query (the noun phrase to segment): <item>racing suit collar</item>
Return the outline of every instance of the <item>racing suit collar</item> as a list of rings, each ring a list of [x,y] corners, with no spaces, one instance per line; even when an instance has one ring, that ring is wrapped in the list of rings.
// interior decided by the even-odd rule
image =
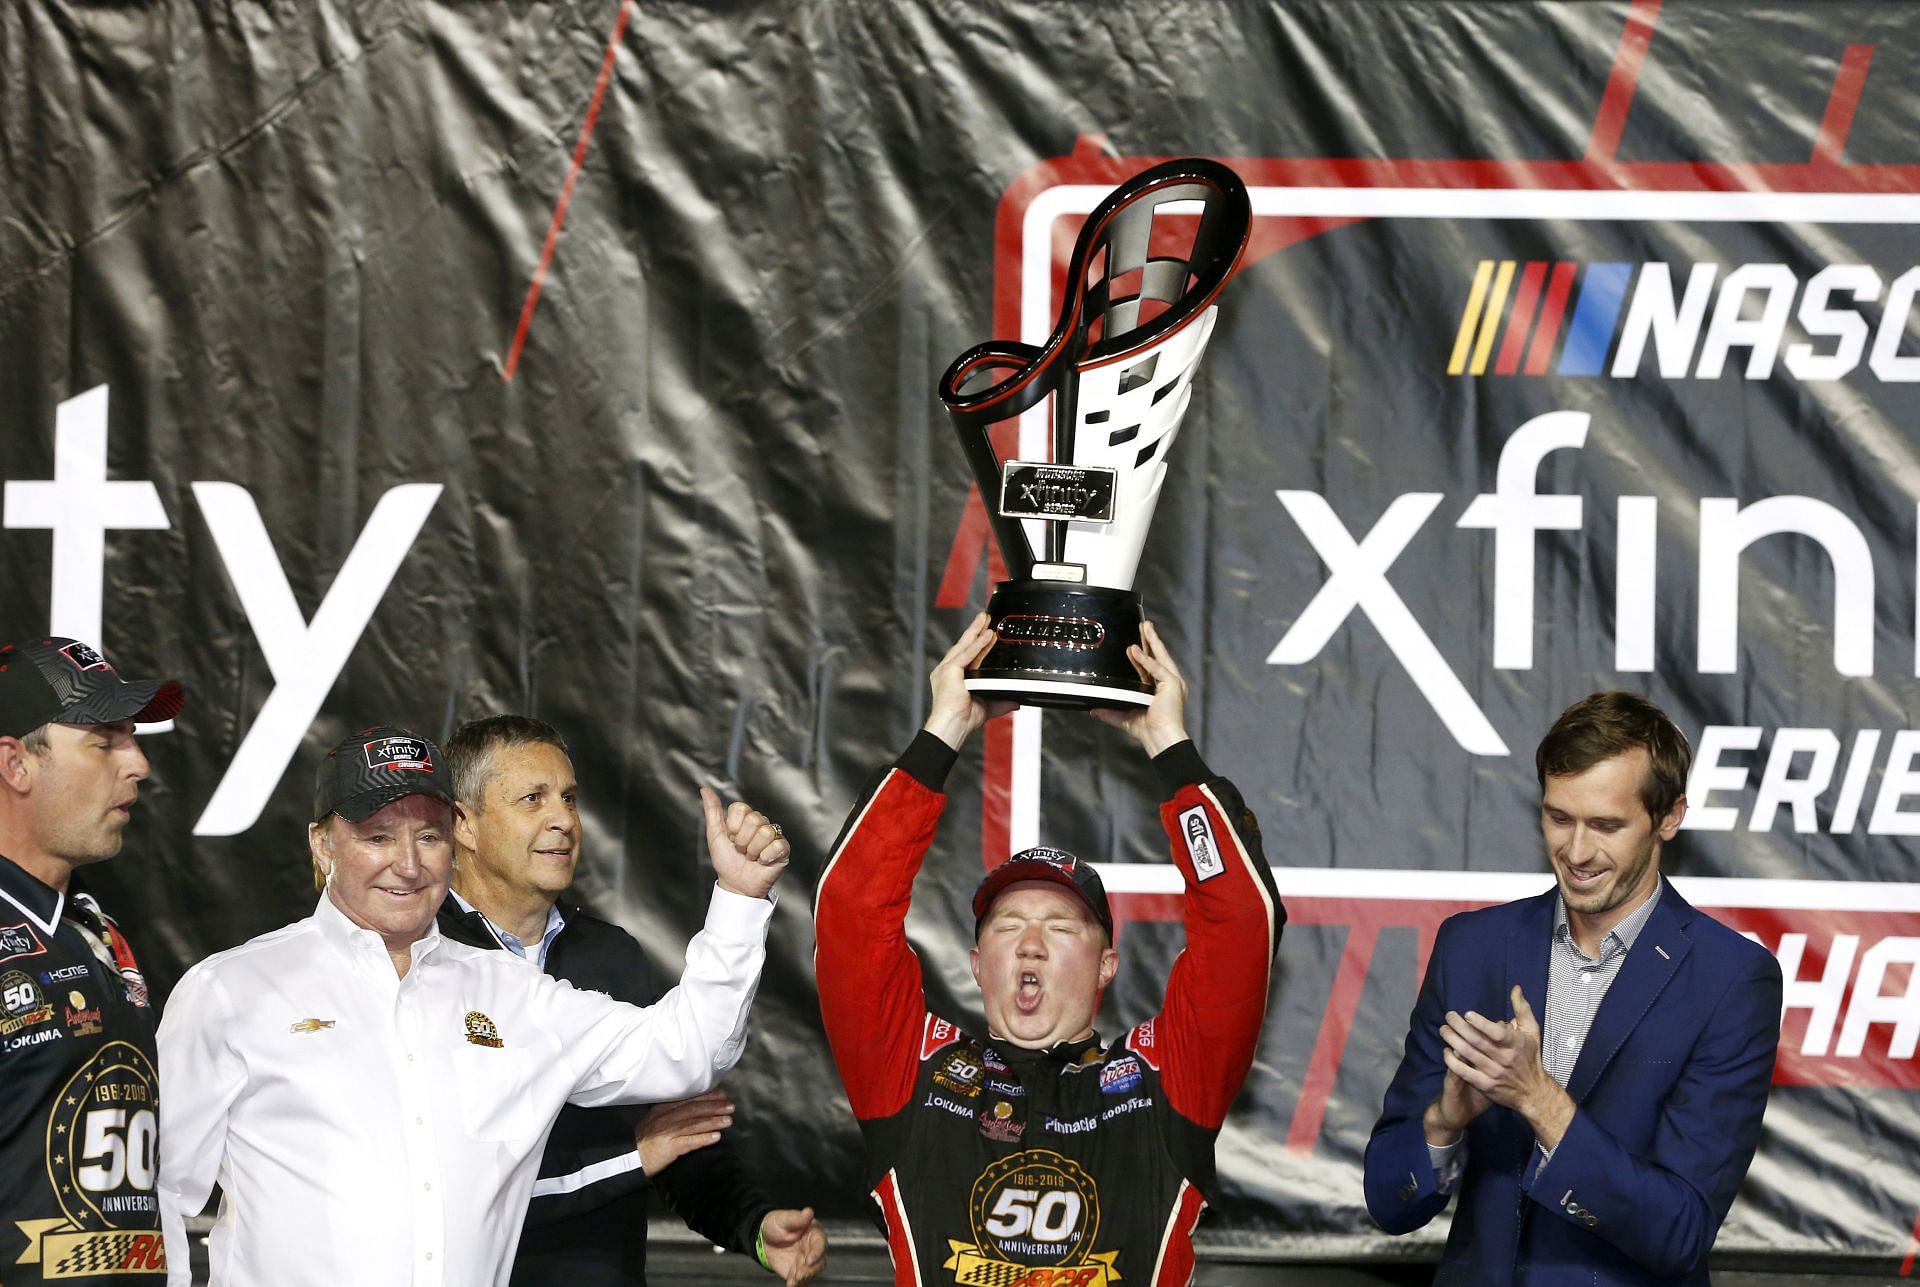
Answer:
[[[1100,1034],[1096,1030],[1087,1037],[1059,1042],[1048,1048],[1037,1050],[1013,1045],[1002,1038],[990,1036],[993,1052],[1011,1066],[1030,1067],[1045,1063],[1054,1063],[1064,1066],[1085,1062],[1089,1051],[1097,1051],[1102,1045]]]
[[[48,886],[9,858],[0,854],[0,899],[29,916],[38,927],[47,934],[54,934],[65,904],[65,894]]]

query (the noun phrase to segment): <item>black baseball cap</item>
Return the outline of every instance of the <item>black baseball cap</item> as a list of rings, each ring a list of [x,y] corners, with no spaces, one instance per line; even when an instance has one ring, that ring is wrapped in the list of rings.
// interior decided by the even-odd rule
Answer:
[[[449,778],[442,767],[440,750],[429,740],[398,726],[376,725],[343,740],[322,759],[316,773],[313,819],[318,822],[334,812],[351,822],[362,821],[396,799],[415,794],[428,795],[454,804],[455,798]]]
[[[1113,921],[1104,885],[1093,866],[1064,851],[1048,847],[1034,847],[1012,856],[984,878],[973,895],[972,908],[976,918],[976,936],[995,898],[1008,887],[1020,881],[1038,880],[1056,883],[1072,891],[1083,901],[1107,934],[1109,941],[1113,939]]]
[[[177,680],[126,681],[91,645],[69,638],[55,636],[0,646],[0,736],[20,737],[49,723],[84,724],[111,724],[126,720],[157,722],[173,718],[184,705],[184,690]]]

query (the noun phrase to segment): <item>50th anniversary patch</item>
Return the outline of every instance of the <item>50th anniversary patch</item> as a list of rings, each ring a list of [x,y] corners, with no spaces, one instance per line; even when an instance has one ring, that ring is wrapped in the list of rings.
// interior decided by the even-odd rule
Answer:
[[[972,1243],[949,1240],[951,1255],[942,1267],[952,1270],[958,1287],[1103,1287],[1120,1277],[1116,1252],[1093,1252],[1100,1222],[1098,1186],[1076,1161],[1052,1150],[1028,1149],[996,1161],[983,1170],[970,1192],[969,1209]]]

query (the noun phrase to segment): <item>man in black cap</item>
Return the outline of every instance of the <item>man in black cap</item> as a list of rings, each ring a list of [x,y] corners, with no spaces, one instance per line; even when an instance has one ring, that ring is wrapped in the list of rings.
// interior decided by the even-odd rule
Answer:
[[[118,854],[149,763],[134,738],[134,723],[171,719],[184,704],[177,681],[125,682],[92,646],[57,636],[0,647],[0,1087],[0,1261],[9,1284],[157,1281],[167,1272],[155,1193],[157,1087],[153,1020],[143,979],[119,927],[72,880],[74,869]]]
[[[912,886],[945,804],[940,787],[966,737],[996,713],[966,690],[964,672],[995,638],[982,613],[932,672],[932,709],[922,732],[856,805],[818,888],[816,969],[827,1034],[866,1144],[865,1178],[881,1211],[900,1282],[1186,1283],[1193,1267],[1192,1231],[1214,1183],[1213,1140],[1251,1064],[1266,1006],[1271,965],[1284,915],[1249,812],[1230,783],[1211,774],[1183,728],[1186,685],[1150,623],[1129,656],[1155,693],[1145,709],[1095,712],[1134,737],[1150,755],[1166,793],[1160,816],[1185,885],[1186,950],[1174,965],[1161,1012],[1109,1044],[1093,1030],[1101,994],[1118,969],[1111,910],[1095,868],[1058,849],[1027,849],[986,875],[972,899],[977,938],[971,956],[986,1028],[928,1010],[919,963],[904,934]]]
[[[704,929],[689,943],[681,983],[652,1007],[637,1007],[554,980],[506,954],[443,939],[434,922],[452,875],[452,788],[437,746],[405,729],[381,725],[344,740],[320,765],[308,848],[326,883],[313,916],[199,963],[175,989],[159,1032],[160,1068],[170,1083],[159,1197],[177,1287],[189,1284],[183,1220],[201,1209],[217,1181],[224,1197],[209,1244],[214,1285],[409,1282],[417,1287],[505,1285],[545,1141],[563,1104],[602,1105],[678,1099],[708,1089],[744,1048],[746,1014],[762,966],[771,890],[789,856],[777,827],[739,801],[724,812],[714,793],[702,789],[709,852],[717,878]]]

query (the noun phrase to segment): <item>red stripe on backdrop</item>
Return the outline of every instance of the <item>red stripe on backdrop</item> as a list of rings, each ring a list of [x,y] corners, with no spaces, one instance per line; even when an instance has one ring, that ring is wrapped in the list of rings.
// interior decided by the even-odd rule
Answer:
[[[1771,952],[1788,957],[1786,1006],[1775,1085],[1920,1089],[1920,1063],[1901,1044],[1909,981],[1917,967],[1906,962],[1908,941],[1920,938],[1920,914],[1906,912],[1713,907],[1706,903],[1700,909],[1739,932],[1750,934]],[[1296,897],[1285,898],[1289,926],[1324,925],[1347,927],[1348,933],[1288,1130],[1286,1147],[1299,1154],[1311,1153],[1321,1131],[1382,929],[1411,928],[1419,935],[1413,987],[1424,977],[1437,928],[1448,916],[1486,904],[1482,902]],[[1185,900],[1178,894],[1118,894],[1112,897],[1117,943],[1130,922],[1179,920]],[[1809,1042],[1809,1027],[1820,1024]]]
[[[1539,301],[1546,268],[1545,263],[1536,261],[1527,263],[1523,271],[1519,292],[1508,320],[1506,333],[1496,362],[1495,373],[1501,375],[1511,375],[1515,373]]]
[[[1540,375],[1546,372],[1557,340],[1564,311],[1577,266],[1569,261],[1555,264],[1545,303],[1526,362],[1525,373],[1529,375]]]
[[[1812,161],[1838,165],[1843,163],[1844,151],[1874,51],[1872,45],[1854,44],[1846,47],[1813,148]]]
[[[1285,1147],[1299,1157],[1310,1154],[1319,1136],[1379,934],[1377,925],[1354,925],[1349,932],[1289,1130]]]
[[[597,120],[629,16],[632,0],[622,0],[614,27],[607,44],[582,126],[576,142],[569,169],[563,183],[536,268],[532,278],[502,372],[502,379],[509,382],[514,378],[543,286],[544,281]]]
[[[1636,0],[1626,22],[1596,115],[1586,155],[1587,163],[1609,166],[1615,159],[1641,71],[1651,44],[1662,0]]]

